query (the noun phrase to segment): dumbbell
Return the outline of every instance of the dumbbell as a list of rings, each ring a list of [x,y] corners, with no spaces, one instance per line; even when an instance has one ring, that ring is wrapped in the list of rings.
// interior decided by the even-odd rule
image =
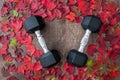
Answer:
[[[56,50],[50,50],[52,51],[48,50],[48,49],[44,39],[41,34],[40,31],[41,30],[45,27],[45,23],[44,19],[40,16],[32,16],[28,18],[27,18],[24,23],[25,24],[23,24],[26,31],[26,32],[31,33],[35,33],[37,37],[38,41],[41,46],[43,50],[44,54],[41,55],[40,60],[41,63],[43,67],[48,68],[52,66],[53,66],[59,62],[61,58],[58,51]]]
[[[98,32],[100,29],[102,25],[102,21],[100,20],[101,19],[96,16],[92,15],[87,15],[89,16],[85,16],[82,21],[81,24],[84,30],[85,28],[86,32],[82,39],[80,43],[80,46],[78,50],[74,50],[74,49],[69,51],[68,54],[67,58],[67,62],[73,65],[78,67],[82,67],[86,65],[88,59],[87,55],[83,52],[86,45],[87,45],[89,38],[90,34],[93,32]]]

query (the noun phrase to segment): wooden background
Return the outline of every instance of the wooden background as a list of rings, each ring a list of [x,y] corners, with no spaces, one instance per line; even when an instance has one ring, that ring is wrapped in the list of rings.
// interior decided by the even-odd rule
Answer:
[[[63,63],[65,62],[68,51],[72,49],[78,49],[80,44],[80,41],[83,36],[85,32],[81,26],[80,23],[74,23],[67,21],[55,20],[51,22],[46,22],[46,26],[44,30],[41,31],[42,34],[45,39],[46,42],[49,49],[55,49],[60,51],[62,56],[62,58],[61,62]],[[93,33],[92,33],[90,37],[88,45],[90,43],[94,43],[97,37],[97,34]],[[41,49],[40,44],[39,46],[37,39],[36,41],[36,36],[33,34],[32,33],[33,38],[33,42],[38,49]],[[0,74],[0,80],[7,80],[1,76],[3,75],[1,74]],[[2,6],[2,4],[4,0],[0,0],[0,9]],[[1,72],[2,64],[2,60],[0,60],[0,70]],[[119,4],[120,6],[120,1],[118,0],[116,0]],[[120,80],[120,78],[118,79],[115,80]],[[24,79],[19,79],[22,80]],[[1,21],[1,17],[0,19]]]

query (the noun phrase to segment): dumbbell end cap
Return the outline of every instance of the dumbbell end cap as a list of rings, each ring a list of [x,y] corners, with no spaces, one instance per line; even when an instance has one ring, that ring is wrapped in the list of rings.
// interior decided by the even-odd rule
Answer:
[[[77,67],[82,67],[86,65],[88,58],[86,54],[79,52],[76,50],[71,50],[68,54],[67,58],[67,62]]]
[[[46,53],[41,56],[40,61],[42,65],[44,68],[48,68],[51,67],[55,65],[59,62],[61,58],[58,51],[56,50],[51,50],[51,51]]]
[[[84,17],[81,23],[81,24],[84,29],[88,29],[93,32],[98,32],[100,29],[102,25],[102,22],[100,18],[96,16],[92,15],[88,15]]]
[[[23,26],[27,32],[32,33],[33,33],[38,30],[42,30],[44,28],[45,24],[45,23],[44,19],[40,16],[33,16],[29,17],[24,21]]]

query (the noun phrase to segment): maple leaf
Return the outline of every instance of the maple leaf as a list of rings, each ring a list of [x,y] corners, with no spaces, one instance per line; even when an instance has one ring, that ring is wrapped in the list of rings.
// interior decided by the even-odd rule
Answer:
[[[75,13],[71,12],[66,16],[66,20],[67,19],[71,21],[74,21],[75,19]]]

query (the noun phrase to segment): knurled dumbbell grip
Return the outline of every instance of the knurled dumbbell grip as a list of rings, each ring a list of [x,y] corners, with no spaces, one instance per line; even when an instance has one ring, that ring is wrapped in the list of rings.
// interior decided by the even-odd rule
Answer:
[[[82,39],[80,43],[80,47],[79,47],[78,51],[83,53],[84,49],[88,42],[90,34],[91,34],[91,31],[88,29],[87,29],[85,34]]]
[[[42,48],[44,52],[45,53],[49,52],[49,51],[45,42],[45,41],[40,32],[40,30],[36,30],[38,31],[35,31],[35,33],[37,37],[38,41]]]

